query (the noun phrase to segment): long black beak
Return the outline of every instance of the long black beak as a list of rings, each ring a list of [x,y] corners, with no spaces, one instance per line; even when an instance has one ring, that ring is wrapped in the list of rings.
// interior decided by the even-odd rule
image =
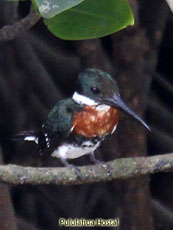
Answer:
[[[104,103],[113,107],[120,109],[131,116],[138,121],[147,129],[150,131],[151,131],[150,127],[142,120],[143,119],[139,117],[133,110],[128,107],[122,99],[118,95],[114,94],[113,98],[108,98],[104,99]]]

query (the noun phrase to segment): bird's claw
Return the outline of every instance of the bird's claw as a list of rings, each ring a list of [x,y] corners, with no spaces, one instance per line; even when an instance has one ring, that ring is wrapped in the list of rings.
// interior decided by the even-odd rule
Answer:
[[[108,176],[112,175],[111,174],[111,168],[109,164],[104,162],[103,163],[102,162],[103,166],[106,170],[107,177]]]
[[[103,161],[96,159],[94,153],[91,153],[90,156],[91,161],[95,163],[96,164],[102,164],[102,165],[106,170],[107,175],[110,175],[111,174],[111,170],[110,165],[106,163]]]
[[[68,163],[66,159],[62,158],[61,161],[63,165],[69,168],[74,170],[76,175],[77,175],[78,178],[82,178],[81,172],[80,171],[75,165]]]
[[[72,164],[70,164],[67,166],[74,170],[76,175],[77,175],[78,178],[82,178],[81,171],[80,172],[79,168]]]

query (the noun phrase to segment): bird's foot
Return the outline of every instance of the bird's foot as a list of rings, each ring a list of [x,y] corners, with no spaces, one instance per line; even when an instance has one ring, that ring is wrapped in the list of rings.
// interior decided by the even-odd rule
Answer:
[[[69,168],[74,170],[76,175],[78,176],[76,177],[82,178],[82,176],[80,170],[78,169],[79,168],[74,165],[69,163],[68,163],[66,159],[62,158],[61,157],[61,161],[63,165]]]
[[[68,167],[74,170],[76,175],[78,176],[76,177],[82,178],[81,171],[77,168],[79,167],[74,166],[76,165],[70,164],[66,167]]]
[[[106,173],[108,177],[109,176],[111,175],[111,168],[109,164],[104,162],[102,162],[102,167],[106,169]]]
[[[92,153],[94,152],[90,153],[90,160],[96,164],[103,164],[104,162],[100,160],[96,159],[94,153]]]
[[[96,164],[102,164],[102,165],[106,170],[107,175],[110,175],[111,173],[111,169],[109,164],[104,162],[105,161],[103,161],[96,159],[94,153],[90,153],[90,160]]]

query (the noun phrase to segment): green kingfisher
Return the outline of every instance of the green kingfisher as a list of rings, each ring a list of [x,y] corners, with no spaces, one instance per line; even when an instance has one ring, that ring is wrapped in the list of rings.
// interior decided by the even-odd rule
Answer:
[[[61,162],[66,166],[73,168],[78,175],[79,173],[78,168],[68,162],[67,159],[71,159],[78,158],[84,155],[89,154],[91,158],[94,162],[100,162],[94,157],[94,152],[109,135],[113,134],[116,129],[119,119],[119,110],[123,111],[138,121],[149,130],[150,130],[149,126],[131,109],[127,106],[123,100],[121,99],[117,84],[110,74],[98,69],[90,69],[85,70],[79,74],[75,90],[71,98],[60,100],[49,113],[47,121],[42,126],[40,132],[28,132],[26,131],[18,135],[14,138],[15,140],[34,141],[38,146],[40,154],[43,158],[49,156],[60,158]]]

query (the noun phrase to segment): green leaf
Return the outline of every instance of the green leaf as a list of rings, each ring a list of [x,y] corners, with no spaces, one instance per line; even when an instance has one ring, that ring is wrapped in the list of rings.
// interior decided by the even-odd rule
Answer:
[[[58,14],[68,9],[77,5],[83,1],[85,0],[35,0],[36,3],[39,11],[42,17],[46,18],[50,18],[53,17]]]
[[[86,0],[78,5],[58,15],[51,19],[45,19],[44,22],[47,26],[50,31],[56,36],[63,39],[68,40],[80,40],[87,39],[96,38],[108,35],[112,33],[120,30],[128,26],[134,24],[134,20],[132,12],[127,0]]]

